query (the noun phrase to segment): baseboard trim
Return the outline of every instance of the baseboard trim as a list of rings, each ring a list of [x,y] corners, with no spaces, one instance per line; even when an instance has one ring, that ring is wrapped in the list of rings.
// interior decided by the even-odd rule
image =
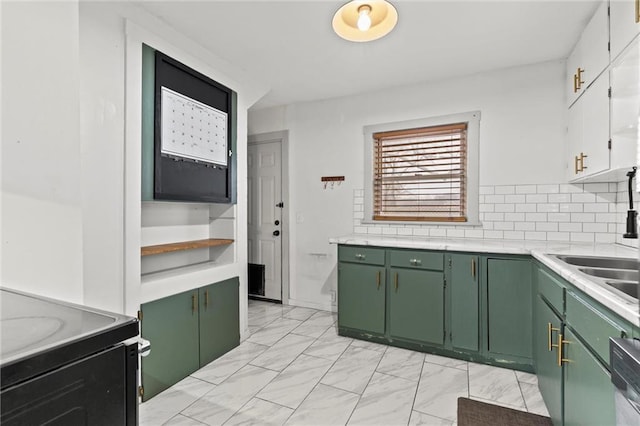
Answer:
[[[309,308],[327,311],[332,312],[337,312],[337,306],[331,304],[319,303],[304,301],[293,299],[289,299],[288,302],[289,305],[299,307]]]

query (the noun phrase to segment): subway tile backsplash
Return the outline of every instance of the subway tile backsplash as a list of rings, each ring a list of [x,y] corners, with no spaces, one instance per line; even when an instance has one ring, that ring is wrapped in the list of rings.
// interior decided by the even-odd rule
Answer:
[[[494,186],[486,185],[479,188],[479,213],[481,226],[458,225],[404,224],[400,225],[364,223],[364,198],[362,189],[354,190],[353,206],[354,234],[399,235],[433,237],[529,240],[583,242],[600,243],[617,243],[638,248],[638,241],[621,238],[626,229],[626,213],[628,208],[627,191],[627,181],[614,183],[498,185]],[[635,192],[633,197],[640,198]],[[634,208],[638,208],[637,201]]]

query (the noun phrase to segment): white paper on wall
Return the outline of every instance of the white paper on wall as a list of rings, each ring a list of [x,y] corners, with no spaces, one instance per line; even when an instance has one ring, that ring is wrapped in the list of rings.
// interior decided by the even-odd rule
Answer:
[[[161,87],[161,153],[169,155],[226,166],[228,157],[227,138],[227,113],[197,101],[165,87]]]

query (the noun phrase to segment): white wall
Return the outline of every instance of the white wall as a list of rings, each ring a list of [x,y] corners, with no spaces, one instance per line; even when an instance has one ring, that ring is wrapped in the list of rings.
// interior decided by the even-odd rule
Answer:
[[[2,7],[2,196],[2,266],[1,285],[75,302],[83,302],[83,239],[81,147],[79,125],[79,22],[77,1],[60,3],[3,2]]]
[[[204,274],[209,278],[240,276],[241,292],[246,293],[246,173],[247,109],[267,91],[260,83],[248,79],[243,71],[222,60],[138,7],[122,2],[2,3],[2,245],[2,285],[113,311],[134,314],[141,300],[140,259],[141,232],[140,209],[140,95],[141,55],[130,56],[132,47],[140,51],[143,42],[157,48],[238,92],[238,201],[236,219],[234,261]],[[241,327],[246,329],[246,299],[241,307]],[[180,285],[199,286],[197,279],[180,281]],[[163,291],[170,291],[174,280],[168,279]]]
[[[480,138],[480,185],[546,184],[565,181],[565,155],[566,111],[564,97],[564,65],[562,60],[497,71],[432,83],[403,87],[348,97],[253,111],[249,115],[249,134],[288,129],[290,133],[290,215],[293,219],[291,237],[291,303],[328,308],[331,304],[329,291],[336,288],[336,247],[328,244],[328,238],[353,232],[353,190],[363,188],[364,154],[363,126],[477,110],[481,111]],[[344,175],[347,179],[340,187],[324,190],[319,179],[325,175]]]

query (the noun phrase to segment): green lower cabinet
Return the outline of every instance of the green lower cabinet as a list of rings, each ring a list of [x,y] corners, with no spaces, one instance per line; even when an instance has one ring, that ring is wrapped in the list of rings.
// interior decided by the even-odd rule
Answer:
[[[239,345],[240,338],[239,331],[239,282],[237,277],[228,280],[207,286],[199,289],[199,306],[200,368]]]
[[[488,352],[494,355],[503,356],[509,356],[530,360],[532,356],[532,270],[530,260],[487,258],[487,310]]]
[[[450,333],[452,348],[461,349],[472,351],[479,351],[479,257],[475,255],[459,254],[452,254],[448,256],[449,274],[448,285],[450,289]]]
[[[239,345],[239,281],[237,277],[221,282],[147,303],[142,305],[141,336],[151,342],[151,353],[142,359],[141,366],[142,384],[144,391],[142,401],[146,401],[233,348]]]
[[[564,362],[563,368],[564,372],[564,425],[569,426],[586,426],[591,425],[595,426],[616,425],[615,416],[614,389],[608,372],[592,354],[577,338],[571,330],[565,329],[562,359],[569,360]]]
[[[144,389],[143,402],[171,386],[195,371],[200,367],[199,358],[199,317],[197,309],[198,289],[147,303],[142,305],[143,319],[141,323],[141,336],[150,341],[152,350],[148,356],[142,358],[141,370]]]
[[[391,337],[407,339],[440,345],[444,344],[444,277],[442,272],[424,270],[396,268],[389,268],[391,284],[389,288],[389,333]]]
[[[555,425],[562,425],[562,369],[558,364],[556,343],[561,330],[562,321],[539,295],[535,298],[534,347],[534,357],[539,389],[548,410],[550,417]]]
[[[385,269],[383,266],[359,264],[340,262],[338,268],[338,326],[379,334],[385,334]]]

